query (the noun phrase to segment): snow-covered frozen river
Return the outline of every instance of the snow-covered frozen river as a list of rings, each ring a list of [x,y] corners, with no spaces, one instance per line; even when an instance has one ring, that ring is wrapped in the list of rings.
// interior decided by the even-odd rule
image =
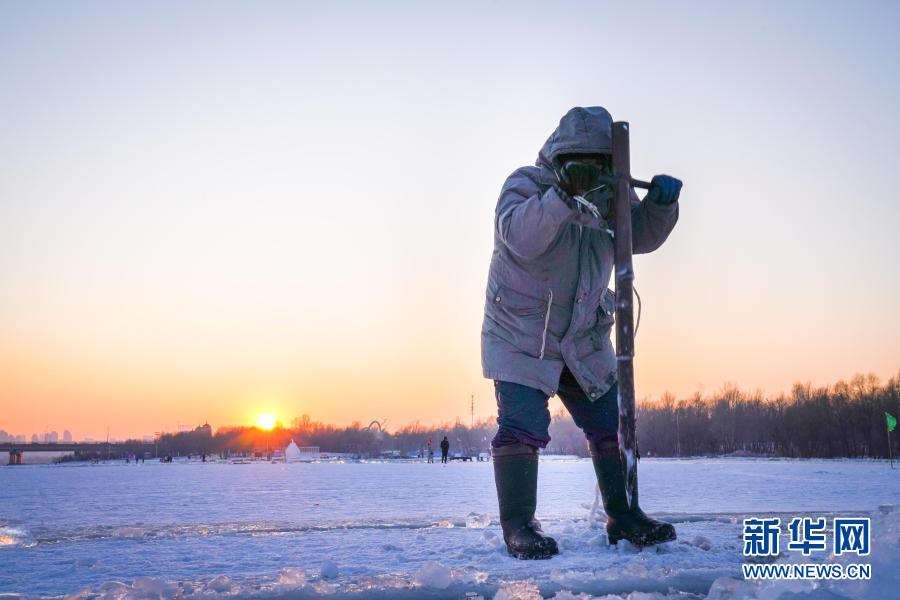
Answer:
[[[643,591],[659,597],[778,597],[778,592],[799,593],[813,590],[813,584],[795,582],[758,586],[742,581],[741,522],[745,516],[872,515],[873,523],[872,582],[828,582],[829,597],[879,598],[900,588],[900,506],[900,473],[883,462],[728,459],[643,459],[639,468],[643,509],[675,522],[679,540],[656,548],[608,547],[602,526],[592,527],[588,517],[595,493],[590,461],[543,458],[541,463],[538,515],[547,531],[558,539],[562,555],[546,561],[517,561],[507,556],[500,535],[491,463],[430,464],[403,462],[280,464],[131,464],[0,467],[0,591],[40,596],[80,593],[80,597],[203,597],[226,594],[257,597],[465,598],[467,593],[500,598],[569,598],[611,594],[638,599]],[[787,553],[791,562],[801,561],[800,553]]]

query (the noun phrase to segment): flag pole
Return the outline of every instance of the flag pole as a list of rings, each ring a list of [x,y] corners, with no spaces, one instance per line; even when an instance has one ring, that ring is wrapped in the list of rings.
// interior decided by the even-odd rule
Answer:
[[[896,426],[897,422],[896,418],[885,410],[886,428],[886,434],[888,446],[888,450],[890,465],[891,469],[893,469],[893,463],[891,441],[890,434]]]
[[[890,435],[890,431],[889,427],[886,426],[886,432],[888,447],[889,458],[890,464],[891,469],[893,469],[892,451]]]

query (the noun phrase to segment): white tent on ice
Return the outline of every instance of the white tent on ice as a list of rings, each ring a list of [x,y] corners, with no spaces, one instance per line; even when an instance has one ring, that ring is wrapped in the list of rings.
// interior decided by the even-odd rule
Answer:
[[[295,442],[292,439],[284,452],[285,462],[289,463],[294,462],[301,462],[317,460],[320,458],[320,448],[316,446],[302,447],[297,446]]]

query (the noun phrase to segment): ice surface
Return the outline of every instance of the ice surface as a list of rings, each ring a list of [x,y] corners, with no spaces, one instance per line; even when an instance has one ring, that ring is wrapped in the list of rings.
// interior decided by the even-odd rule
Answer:
[[[538,586],[535,583],[527,581],[514,581],[501,584],[499,589],[494,597],[494,600],[542,600],[543,597]]]
[[[34,541],[22,525],[9,522],[4,522],[0,516],[0,548],[19,546],[29,546],[34,545]],[[4,514],[0,511],[0,515]]]
[[[320,569],[320,577],[324,579],[333,579],[337,578],[339,574],[339,570],[337,564],[330,560],[325,560],[322,565]]]
[[[294,567],[285,567],[280,570],[278,577],[278,583],[283,586],[290,587],[304,586],[307,580],[305,571],[302,569]]]
[[[557,538],[562,554],[548,561],[517,561],[507,555],[498,522],[491,464],[451,462],[447,467],[417,463],[191,464],[89,465],[0,467],[0,593],[120,598],[368,598],[531,598],[634,600],[709,598],[744,600],[812,600],[820,598],[895,598],[900,585],[900,508],[900,478],[885,463],[869,461],[795,461],[736,458],[680,460],[644,459],[640,462],[641,504],[647,512],[676,524],[678,541],[642,550],[623,542],[609,546],[600,505],[589,519],[597,488],[589,460],[541,460],[538,514],[545,531]],[[874,546],[866,561],[873,565],[873,579],[865,582],[761,583],[742,581],[741,523],[744,516],[837,516],[871,514]],[[800,563],[800,553],[787,553],[777,560]]]
[[[446,589],[452,581],[453,577],[450,569],[442,564],[432,561],[426,561],[419,570],[414,573],[413,579],[416,584],[425,587],[441,589]]]
[[[145,577],[136,578],[132,586],[133,589],[140,592],[144,595],[152,596],[168,597],[173,596],[179,587],[174,583],[166,581],[163,577]]]
[[[707,551],[712,549],[712,542],[707,538],[703,536],[699,535],[694,537],[694,539],[687,543],[693,546]]]
[[[227,593],[231,591],[234,585],[231,579],[225,575],[219,575],[210,580],[206,587],[208,591],[216,593]]]
[[[487,527],[491,524],[491,519],[490,515],[485,514],[469,513],[466,518],[466,527],[471,528],[478,528],[483,529]]]

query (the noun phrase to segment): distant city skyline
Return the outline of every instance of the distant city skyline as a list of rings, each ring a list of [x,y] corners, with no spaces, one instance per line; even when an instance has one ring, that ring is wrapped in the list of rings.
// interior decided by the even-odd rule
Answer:
[[[107,437],[97,438],[89,436],[79,437],[75,436],[69,429],[64,429],[61,434],[56,430],[45,429],[41,434],[36,432],[29,434],[15,433],[0,429],[0,443],[8,442],[53,443],[92,442],[106,441]],[[175,433],[194,430],[197,426],[179,426],[170,430],[163,429],[153,433],[131,436],[114,435],[110,434],[109,441],[118,442],[134,439],[145,441],[151,440],[161,433]]]
[[[31,443],[59,443],[57,442],[69,443],[75,441],[74,437],[68,429],[64,429],[61,435],[57,430],[46,430],[42,433],[31,433],[30,438]],[[10,433],[0,428],[0,443],[5,442],[23,442],[29,439],[27,434],[22,434]]]

